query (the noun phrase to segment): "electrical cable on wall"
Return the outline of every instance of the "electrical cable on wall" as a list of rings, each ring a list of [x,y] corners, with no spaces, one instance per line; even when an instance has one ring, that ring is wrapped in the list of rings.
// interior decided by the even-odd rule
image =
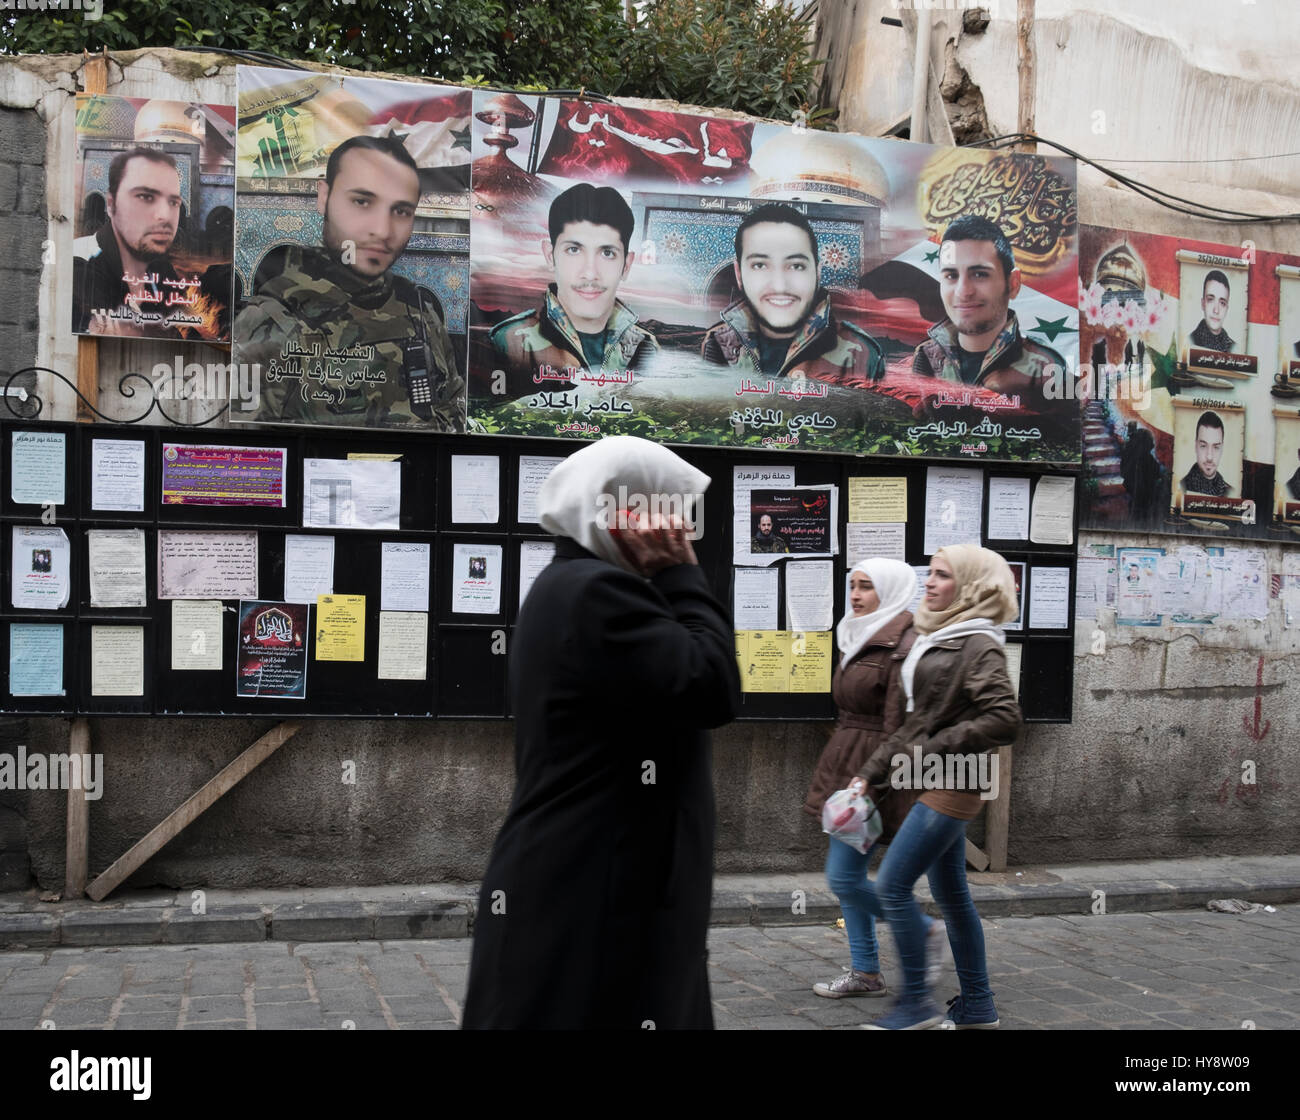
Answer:
[[[1103,165],[1061,144],[1030,133],[1014,133],[979,142],[966,146],[1003,148],[1015,143],[1030,142],[1046,145],[1098,170],[1137,193],[1162,206],[1200,219],[1231,224],[1271,223],[1300,220],[1300,213],[1286,213],[1271,215],[1250,214],[1242,211],[1203,204],[1150,186]]]

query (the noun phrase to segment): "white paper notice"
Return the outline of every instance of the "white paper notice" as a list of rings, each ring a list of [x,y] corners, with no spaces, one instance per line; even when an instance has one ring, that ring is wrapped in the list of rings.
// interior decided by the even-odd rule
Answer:
[[[1156,608],[1159,614],[1168,616],[1165,621],[1174,625],[1205,625],[1211,623],[1219,609],[1210,609],[1215,590],[1207,554],[1200,548],[1193,546],[1182,546],[1171,553],[1158,558],[1156,564]]]
[[[1066,567],[1030,567],[1029,572],[1029,626],[1038,629],[1068,629],[1070,571]]]
[[[849,523],[846,527],[846,563],[850,569],[865,558],[887,558],[905,562],[905,523]]]
[[[222,633],[223,605],[220,600],[172,600],[172,637],[171,669],[175,671],[209,671],[222,669]]]
[[[430,545],[426,542],[383,542],[381,549],[381,611],[400,612],[429,612],[429,569]]]
[[[916,576],[917,584],[914,596],[907,609],[914,615],[920,605],[924,594],[924,586],[929,574],[929,565],[912,566]]]
[[[1162,620],[1156,608],[1157,590],[1157,564],[1164,554],[1162,549],[1132,548],[1121,548],[1117,550],[1117,587],[1116,620],[1118,624],[1153,627],[1161,625]]]
[[[158,599],[216,598],[221,599],[257,599],[257,571],[258,535],[256,531],[185,531],[160,529],[158,533]]]
[[[519,564],[519,603],[521,607],[536,578],[551,562],[555,553],[555,543],[547,541],[521,541],[520,545]]]
[[[1023,646],[1019,644],[1008,642],[1004,647],[1008,673],[1015,697],[1018,701],[1022,664]]]
[[[452,522],[459,524],[496,524],[500,519],[499,500],[500,458],[494,455],[482,456],[452,455],[451,460],[451,488]]]
[[[1066,476],[1042,476],[1034,489],[1030,530],[1030,540],[1036,543],[1069,545],[1073,540],[1074,478]]]
[[[519,460],[519,473],[517,507],[517,520],[521,523],[536,523],[538,518],[537,507],[537,497],[541,486],[556,465],[563,461],[562,457],[521,456]]]
[[[142,607],[147,606],[145,536],[143,529],[87,530],[90,601],[92,607]]]
[[[13,431],[12,436],[11,481],[11,500],[16,503],[42,505],[48,503],[61,506],[65,501],[65,469],[66,435],[61,432]]]
[[[793,467],[739,466],[733,468],[733,563],[767,567],[778,559],[778,554],[754,554],[750,550],[753,535],[751,529],[750,491],[756,489],[781,489],[793,487],[795,483],[795,471]]]
[[[305,459],[303,467],[303,528],[349,528],[397,530],[400,526],[401,463],[394,461]]]
[[[832,561],[792,561],[785,566],[786,596],[786,629],[793,631],[829,631],[833,625],[833,604]]]
[[[452,577],[452,609],[454,613],[495,614],[500,613],[503,547],[499,545],[457,543],[453,546]]]
[[[316,605],[319,595],[333,595],[334,540],[333,536],[315,536],[295,534],[285,534],[283,602]]]
[[[773,631],[778,629],[778,573],[776,569],[749,568],[735,568],[734,573],[733,620],[735,631]]]
[[[91,629],[91,695],[96,696],[144,696],[144,627],[93,625]]]
[[[1300,628],[1300,553],[1288,552],[1283,555],[1283,583],[1281,595],[1283,611],[1284,627],[1288,629]]]
[[[427,643],[428,613],[380,611],[377,679],[425,680],[427,675]]]
[[[1077,562],[1075,607],[1076,619],[1097,619],[1099,608],[1116,606],[1116,563],[1114,558],[1080,556]]]
[[[64,628],[62,623],[40,624],[12,622],[9,626],[10,652],[8,689],[11,696],[62,696],[66,694],[63,680],[64,662]]]
[[[982,474],[981,470],[930,466],[927,472],[924,543],[922,551],[931,556],[947,544],[980,543],[982,504]]]
[[[99,511],[144,511],[145,442],[138,440],[92,439],[92,509]]]
[[[1028,538],[1030,514],[1030,479],[989,477],[988,540],[1023,540]]]
[[[56,528],[30,528],[14,526],[12,532],[12,606],[25,609],[57,610],[66,606],[70,597],[70,544],[63,530]]]
[[[1222,617],[1226,619],[1247,619],[1262,620],[1267,618],[1269,586],[1270,582],[1265,554],[1261,549],[1225,549],[1223,558],[1225,565],[1223,588]]]

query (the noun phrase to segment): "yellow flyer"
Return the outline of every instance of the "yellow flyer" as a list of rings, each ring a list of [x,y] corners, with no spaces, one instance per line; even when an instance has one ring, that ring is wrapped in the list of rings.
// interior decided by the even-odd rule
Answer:
[[[320,595],[317,601],[315,658],[319,661],[364,661],[365,596]]]
[[[831,631],[819,632],[796,632],[792,635],[789,691],[793,693],[828,693],[831,688],[832,650]]]
[[[747,649],[745,658],[740,665],[743,692],[764,693],[787,693],[790,664],[790,631],[752,631],[747,634]]]
[[[749,637],[752,632],[746,631],[736,631],[734,635],[736,659],[742,682],[742,691],[748,691],[746,684],[746,675]]]
[[[848,522],[853,523],[902,523],[907,521],[907,478],[858,476],[849,478],[848,493]]]

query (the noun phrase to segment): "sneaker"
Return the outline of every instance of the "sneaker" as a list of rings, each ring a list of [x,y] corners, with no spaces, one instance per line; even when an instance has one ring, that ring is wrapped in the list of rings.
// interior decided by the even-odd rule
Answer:
[[[815,984],[813,990],[816,995],[834,999],[850,997],[881,997],[887,995],[887,986],[881,974],[871,974],[846,968],[843,973],[832,982]]]
[[[864,1024],[862,1029],[877,1030],[920,1030],[929,1029],[938,1025],[943,1021],[944,1015],[928,996],[923,1002],[906,1002],[899,1000],[885,1016],[871,1023]]]
[[[926,983],[928,988],[933,989],[939,985],[942,977],[948,942],[945,922],[935,919],[928,928],[925,940],[926,956]]]
[[[942,1025],[946,1028],[959,1029],[997,1029],[1001,1022],[990,999],[986,1010],[976,1011],[966,1009],[961,994],[949,1000],[947,1004],[948,1010],[947,1017]]]

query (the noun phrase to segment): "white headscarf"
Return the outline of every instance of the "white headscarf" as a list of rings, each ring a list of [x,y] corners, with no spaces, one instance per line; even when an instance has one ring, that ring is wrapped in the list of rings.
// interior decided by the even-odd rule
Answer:
[[[700,516],[699,504],[711,480],[709,476],[659,444],[638,437],[610,435],[582,448],[556,466],[540,488],[537,504],[540,525],[551,534],[568,537],[598,557],[636,574],[608,531],[618,526],[617,511],[625,508],[641,514],[658,513]]]
[[[912,568],[900,561],[883,558],[870,558],[857,564],[850,572],[850,578],[855,573],[865,574],[872,581],[879,600],[878,609],[863,616],[855,616],[850,606],[837,626],[837,642],[841,655],[840,667],[844,667],[880,629],[906,609],[916,592],[916,577]]]

